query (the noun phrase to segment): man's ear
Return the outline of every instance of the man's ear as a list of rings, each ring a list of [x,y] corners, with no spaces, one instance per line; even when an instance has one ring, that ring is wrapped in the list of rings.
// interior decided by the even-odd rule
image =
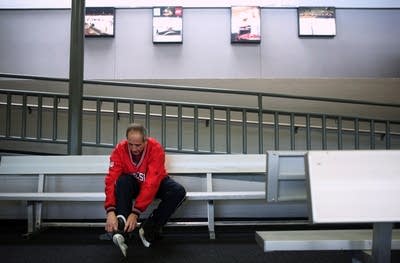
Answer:
[[[148,133],[146,128],[144,128],[143,131],[143,141],[146,142],[148,138]]]

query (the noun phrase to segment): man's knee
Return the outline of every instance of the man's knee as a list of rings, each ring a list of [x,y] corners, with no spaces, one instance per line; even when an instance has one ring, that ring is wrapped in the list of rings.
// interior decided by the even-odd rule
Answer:
[[[184,199],[186,196],[186,191],[184,187],[180,184],[177,183],[174,190],[174,194],[176,195],[177,199]]]
[[[121,189],[121,187],[126,187],[126,185],[130,183],[130,180],[129,175],[125,174],[121,175],[117,180],[116,185],[117,189]]]

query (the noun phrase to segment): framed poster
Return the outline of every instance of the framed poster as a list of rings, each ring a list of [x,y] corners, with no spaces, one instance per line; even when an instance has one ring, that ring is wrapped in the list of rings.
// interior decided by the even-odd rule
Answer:
[[[84,31],[86,37],[114,37],[114,31],[115,9],[112,7],[87,7],[85,17],[85,26]]]
[[[182,43],[183,39],[183,22],[182,18],[183,12],[183,7],[173,7],[170,6],[166,7],[153,7],[153,43]]]
[[[335,7],[298,7],[298,18],[299,32],[299,36],[303,36],[307,37],[312,36],[321,36],[332,37],[336,35],[336,24]]]
[[[231,8],[231,43],[260,43],[261,39],[261,29],[260,22],[261,12],[260,7],[250,6],[235,6]]]

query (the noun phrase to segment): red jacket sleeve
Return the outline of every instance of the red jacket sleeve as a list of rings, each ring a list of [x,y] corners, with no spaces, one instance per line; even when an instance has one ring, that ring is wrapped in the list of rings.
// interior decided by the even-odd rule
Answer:
[[[161,180],[165,178],[167,174],[165,168],[165,153],[162,147],[158,143],[149,153],[150,155],[146,174],[146,178],[141,187],[140,193],[136,199],[134,207],[133,212],[141,214],[140,213],[146,210],[146,209],[154,199],[159,188]]]
[[[106,196],[104,206],[107,212],[112,211],[116,209],[115,186],[115,184],[117,180],[121,174],[123,169],[122,167],[122,163],[120,154],[119,149],[117,146],[113,151],[110,157],[110,162],[109,169],[108,173],[105,178],[105,194]]]

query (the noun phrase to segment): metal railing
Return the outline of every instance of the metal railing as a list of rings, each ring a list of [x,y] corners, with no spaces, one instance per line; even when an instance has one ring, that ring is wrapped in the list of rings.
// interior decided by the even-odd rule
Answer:
[[[230,105],[159,100],[114,97],[84,96],[83,117],[89,120],[83,129],[88,138],[83,138],[83,146],[96,147],[113,147],[123,135],[124,124],[138,120],[144,123],[152,136],[157,137],[166,149],[171,152],[210,153],[263,153],[267,150],[357,149],[383,149],[400,148],[400,121],[328,114],[280,111],[268,109],[263,105],[263,98],[281,98],[293,100],[314,101],[342,104],[363,105],[400,109],[400,104],[382,103],[354,100],[301,96],[210,88],[102,81],[84,81],[85,85],[97,85],[120,86],[144,89],[182,91],[189,91],[194,93],[244,95],[256,99],[257,103],[253,106]],[[68,95],[59,93],[25,91],[21,90],[0,89],[0,118],[4,118],[5,127],[0,130],[0,140],[9,140],[67,144],[66,138],[68,106]],[[68,82],[68,79],[6,74],[0,74],[2,78],[37,80],[57,82]]]

